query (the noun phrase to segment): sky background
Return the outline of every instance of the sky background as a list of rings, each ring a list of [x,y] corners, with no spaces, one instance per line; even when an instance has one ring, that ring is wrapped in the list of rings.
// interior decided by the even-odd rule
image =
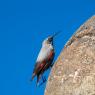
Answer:
[[[0,0],[0,95],[44,95],[44,91],[46,84],[46,83],[39,87],[36,87],[36,77],[31,83],[30,81],[34,65],[41,46],[42,41],[48,36],[53,34],[61,29],[62,33],[58,36],[57,36],[54,42],[54,46],[56,51],[55,61],[56,60],[61,51],[65,44],[72,35],[79,27],[82,24],[89,18],[94,15],[95,15],[95,0],[10,0],[4,1],[6,0]],[[44,75],[47,77],[49,73],[49,71]]]

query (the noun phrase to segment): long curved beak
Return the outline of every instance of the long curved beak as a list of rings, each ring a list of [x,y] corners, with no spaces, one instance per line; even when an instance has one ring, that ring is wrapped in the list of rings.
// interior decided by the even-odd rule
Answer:
[[[57,32],[53,35],[52,34],[52,38],[54,38],[63,31],[59,31]]]

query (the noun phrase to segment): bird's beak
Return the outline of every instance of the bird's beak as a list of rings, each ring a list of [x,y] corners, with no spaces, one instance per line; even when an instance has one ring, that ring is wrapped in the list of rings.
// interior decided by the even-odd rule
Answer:
[[[59,31],[57,32],[53,35],[52,34],[52,38],[54,38],[63,31]]]

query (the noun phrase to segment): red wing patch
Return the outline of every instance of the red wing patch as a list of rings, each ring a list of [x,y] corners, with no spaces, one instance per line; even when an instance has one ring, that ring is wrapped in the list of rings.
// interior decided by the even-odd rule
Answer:
[[[54,51],[51,51],[49,55],[48,60],[51,59],[52,59],[53,55],[54,55]]]
[[[46,63],[44,60],[40,65],[39,68],[43,68]]]
[[[38,72],[42,69],[44,68],[44,66],[48,63],[46,62],[52,59],[54,55],[54,51],[51,51],[47,59],[46,59],[38,65],[36,69]]]

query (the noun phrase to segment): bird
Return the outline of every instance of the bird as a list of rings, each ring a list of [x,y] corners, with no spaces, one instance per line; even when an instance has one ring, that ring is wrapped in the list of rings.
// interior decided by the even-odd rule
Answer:
[[[38,85],[41,78],[43,79],[43,83],[47,80],[43,77],[43,73],[51,67],[53,66],[53,62],[55,54],[55,49],[54,48],[53,41],[56,35],[57,35],[61,32],[59,31],[54,34],[55,35],[49,36],[42,42],[42,46],[37,58],[36,61],[33,71],[32,78],[31,80],[33,80],[35,76],[37,76],[37,80],[36,84]]]

